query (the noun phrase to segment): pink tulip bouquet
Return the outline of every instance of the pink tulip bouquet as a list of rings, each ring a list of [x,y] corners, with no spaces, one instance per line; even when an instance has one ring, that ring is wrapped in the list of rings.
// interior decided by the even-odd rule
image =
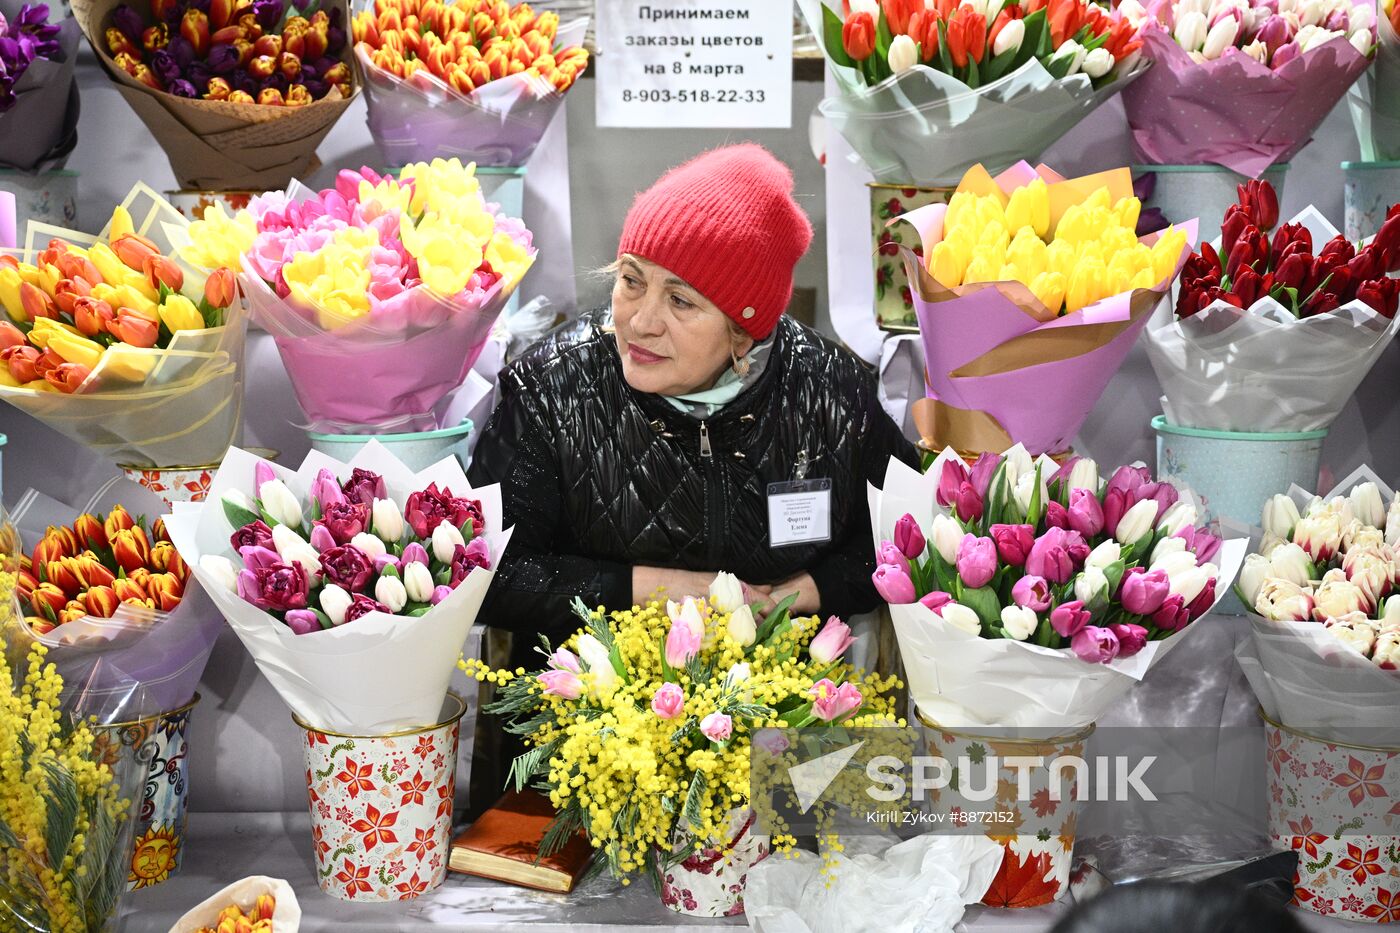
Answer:
[[[1019,444],[1003,455],[985,454],[970,466],[946,450],[923,475],[892,461],[881,493],[872,493],[878,530],[875,586],[890,605],[913,696],[923,715],[943,726],[1082,727],[1094,721],[1176,643],[1181,633],[1208,612],[1235,577],[1246,543],[1224,542],[1198,525],[1196,506],[1169,483],[1155,481],[1144,467],[1122,466],[1104,481],[1092,459],[1072,458],[1060,467],[1046,456],[1034,461]]]
[[[1251,609],[1252,641],[1240,645],[1237,656],[1266,712],[1276,721],[1331,741],[1381,744],[1374,729],[1387,729],[1400,741],[1393,713],[1400,701],[1400,561],[1400,500],[1365,467],[1335,486],[1337,494],[1326,500],[1295,488],[1287,495],[1274,495],[1265,505],[1262,516],[1262,537],[1257,552],[1246,557],[1236,589],[1245,605]]]
[[[436,722],[453,668],[510,536],[500,529],[499,487],[472,490],[454,457],[416,474],[374,442],[346,465],[314,452],[296,473],[282,469],[235,448],[224,461],[206,502],[166,518],[169,534],[197,577],[294,713],[320,729],[369,735]]]
[[[1154,164],[1218,164],[1253,178],[1273,164],[1289,161],[1309,140],[1319,124],[1366,69],[1376,51],[1376,5],[1368,0],[1185,0],[1127,0],[1118,7],[1123,16],[1142,25],[1143,53],[1156,64],[1122,94],[1138,160]]]
[[[237,269],[256,321],[274,336],[299,399],[314,428],[343,434],[425,430],[437,427],[433,408],[460,386],[485,345],[494,322],[535,259],[531,233],[520,220],[504,216],[482,196],[474,165],[442,159],[405,166],[396,176],[382,176],[369,169],[340,172],[335,187],[317,192],[298,186],[254,198],[247,209],[231,217],[216,205],[191,225],[182,255],[196,266],[223,265]]]

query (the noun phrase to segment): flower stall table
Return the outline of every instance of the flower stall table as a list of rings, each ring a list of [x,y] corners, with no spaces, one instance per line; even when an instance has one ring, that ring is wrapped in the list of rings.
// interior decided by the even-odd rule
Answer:
[[[744,928],[743,920],[688,920],[666,909],[645,882],[622,888],[605,875],[596,877],[568,896],[541,893],[451,873],[442,887],[413,902],[358,904],[328,898],[317,887],[312,866],[309,817],[305,811],[285,813],[201,813],[190,822],[188,851],[180,874],[160,885],[131,893],[122,903],[121,933],[164,933],[187,909],[232,881],[258,873],[287,879],[295,889],[303,912],[302,933],[337,931],[507,931],[525,929],[542,933],[619,929],[681,931]],[[1004,911],[972,906],[958,929],[972,933],[1030,933],[1049,929],[1064,908],[1056,906]],[[1354,926],[1295,911],[1309,931],[1339,933]]]

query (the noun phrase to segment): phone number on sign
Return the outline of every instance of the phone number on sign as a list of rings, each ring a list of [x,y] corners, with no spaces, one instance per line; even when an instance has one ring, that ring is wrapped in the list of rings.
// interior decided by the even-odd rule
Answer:
[[[716,90],[708,89],[675,91],[667,89],[635,90],[627,89],[622,92],[622,100],[627,103],[737,103],[748,104],[765,102],[765,91],[761,89],[739,90]]]

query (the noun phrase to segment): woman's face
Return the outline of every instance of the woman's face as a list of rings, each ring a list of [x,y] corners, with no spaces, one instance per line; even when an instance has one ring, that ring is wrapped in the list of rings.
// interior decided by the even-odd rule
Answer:
[[[753,340],[733,327],[725,314],[685,282],[661,266],[627,254],[620,261],[612,296],[612,307],[618,347],[627,383],[638,391],[673,396],[689,394],[711,387],[735,355],[741,357],[752,347]]]

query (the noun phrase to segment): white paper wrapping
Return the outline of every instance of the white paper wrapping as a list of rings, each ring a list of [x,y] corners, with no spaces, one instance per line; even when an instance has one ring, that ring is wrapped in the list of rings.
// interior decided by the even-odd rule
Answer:
[[[1400,721],[1395,714],[1400,707],[1400,672],[1386,670],[1328,633],[1323,625],[1314,622],[1272,621],[1251,612],[1249,616],[1252,638],[1236,647],[1235,657],[1266,714],[1276,722],[1323,740],[1371,746],[1400,747]],[[1349,494],[1358,484],[1374,482],[1387,503],[1395,494],[1370,466],[1362,466],[1335,485],[1328,498]],[[1294,484],[1286,493],[1304,515],[1314,494]],[[1257,539],[1263,529],[1255,529]]]
[[[814,853],[799,851],[792,858],[771,857],[750,870],[745,899],[745,917],[757,933],[836,933],[872,929],[871,920],[878,918],[878,929],[885,933],[950,930],[962,919],[966,905],[979,902],[996,875],[1003,857],[1003,846],[984,836],[955,836],[931,834],[918,836],[892,846],[881,854],[836,854],[831,882],[822,873],[822,858]]]
[[[227,906],[236,905],[246,913],[254,904],[258,895],[271,894],[277,902],[272,918],[274,933],[297,933],[300,927],[301,911],[293,888],[285,880],[262,876],[252,876],[230,884],[189,910],[171,927],[169,933],[194,933],[204,927],[213,927],[220,912]]]
[[[912,697],[921,713],[942,727],[957,728],[979,727],[1046,728],[1063,732],[1081,728],[1098,720],[1159,661],[1196,627],[1211,624],[1207,614],[1170,639],[1151,642],[1137,655],[1105,664],[1087,664],[1067,648],[1053,649],[1008,639],[984,639],[951,626],[921,603],[889,606]],[[938,479],[944,460],[959,458],[945,450],[925,474],[893,459],[887,468],[883,490],[869,489],[874,543],[892,539],[895,522],[908,512],[923,528],[929,527],[935,514],[946,512],[936,502]],[[1220,573],[1216,584],[1217,604],[1229,590],[1249,548],[1246,539],[1224,541],[1219,558]]]
[[[1163,412],[1172,424],[1203,429],[1258,432],[1299,432],[1321,429],[1330,425],[1400,327],[1400,316],[1389,320],[1357,300],[1328,313],[1300,320],[1272,298],[1264,297],[1245,311],[1220,301],[1185,319],[1177,319],[1170,304],[1161,304],[1146,331],[1147,354],[1164,391]],[[1311,232],[1316,250],[1339,233],[1315,207],[1308,207],[1289,222],[1304,224]]]
[[[474,569],[448,598],[417,619],[374,612],[332,629],[300,635],[210,579],[198,567],[206,553],[235,558],[229,540],[232,530],[219,502],[224,492],[235,488],[251,496],[257,456],[232,447],[213,481],[207,503],[183,505],[165,521],[173,542],[286,704],[308,724],[325,731],[369,735],[436,724],[459,653],[494,576],[494,570]],[[402,507],[410,494],[434,482],[458,496],[481,500],[493,568],[499,567],[511,530],[501,530],[501,501],[499,485],[473,490],[456,458],[450,456],[415,475],[377,441],[371,441],[347,464],[313,450],[295,473],[273,464],[273,470],[305,504],[317,471],[326,467],[344,481],[355,466],[382,474],[390,497]]]

